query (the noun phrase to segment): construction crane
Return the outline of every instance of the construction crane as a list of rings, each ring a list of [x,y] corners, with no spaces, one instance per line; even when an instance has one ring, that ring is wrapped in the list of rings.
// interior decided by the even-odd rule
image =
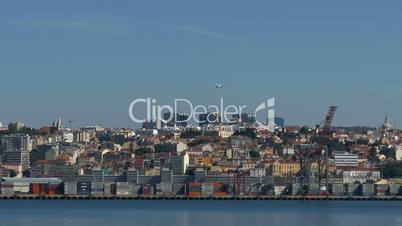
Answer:
[[[233,197],[235,197],[241,195],[245,192],[246,183],[245,176],[244,172],[240,170],[241,166],[239,166],[234,170],[230,170],[227,172],[228,178],[227,177],[229,185],[230,184],[232,183],[233,185],[232,192],[231,190]]]
[[[73,119],[68,121],[70,129],[72,129],[72,123],[77,121],[79,119]]]
[[[326,192],[328,192],[329,178],[329,173],[328,150],[327,143],[330,138],[331,132],[331,126],[338,106],[330,106],[330,107],[326,115],[325,119],[316,126],[313,132],[313,136],[310,138],[310,142],[307,149],[299,152],[300,169],[300,186],[299,193],[306,194],[309,187],[310,187],[311,167],[311,162],[317,159],[318,165],[318,180],[319,186],[321,189],[321,181],[322,177],[321,168],[322,168],[321,161],[322,157],[324,157],[325,174],[325,184]]]

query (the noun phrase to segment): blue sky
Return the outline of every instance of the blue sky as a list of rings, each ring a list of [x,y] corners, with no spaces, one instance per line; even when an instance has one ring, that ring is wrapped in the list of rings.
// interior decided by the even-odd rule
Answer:
[[[368,125],[377,126],[388,112],[391,121],[398,126],[402,124],[401,90],[402,78],[402,1],[349,0],[325,1],[319,0],[289,1],[271,0],[249,1],[44,1],[0,1],[0,121],[4,123],[19,120],[35,127],[50,123],[54,117],[59,116],[66,120],[78,118],[77,124],[82,125],[102,124],[112,126],[136,127],[130,121],[127,110],[132,99],[150,96],[156,98],[160,104],[170,104],[174,98],[187,98],[198,104],[216,104],[220,95],[230,104],[254,106],[271,97],[276,97],[276,112],[287,119],[287,124],[311,125],[321,121],[329,105],[336,105],[340,107],[335,119],[336,125]],[[214,87],[216,82],[223,82],[226,86],[218,92]]]

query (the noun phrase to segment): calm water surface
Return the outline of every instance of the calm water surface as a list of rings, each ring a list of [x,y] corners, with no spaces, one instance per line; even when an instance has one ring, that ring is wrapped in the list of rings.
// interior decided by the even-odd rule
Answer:
[[[402,226],[402,202],[376,202],[364,201],[359,202],[345,201],[210,201],[92,201],[28,200],[0,200],[0,226],[10,226],[113,226],[201,226],[242,226],[246,225],[255,226],[293,226],[297,225],[308,226],[358,225],[367,226]]]

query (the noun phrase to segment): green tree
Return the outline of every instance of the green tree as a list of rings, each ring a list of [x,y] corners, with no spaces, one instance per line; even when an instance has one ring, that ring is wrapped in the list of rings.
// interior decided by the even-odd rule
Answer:
[[[129,148],[128,148],[130,153],[135,153],[136,145],[134,142],[130,142],[129,144]]]
[[[208,141],[203,139],[196,139],[198,140],[194,140],[188,143],[188,146],[191,147],[192,147],[203,144],[208,143]]]
[[[364,145],[368,145],[369,143],[369,141],[370,140],[361,138],[357,140],[356,143],[359,144]]]
[[[256,139],[257,135],[256,134],[256,130],[253,128],[247,128],[243,129],[235,131],[234,136],[245,136],[249,137],[253,139]]]
[[[10,177],[13,178],[17,176],[17,174],[14,170],[10,170]]]
[[[349,150],[348,146],[343,143],[342,143],[337,140],[329,140],[327,143],[328,146],[330,151],[330,155],[333,151],[347,151]]]
[[[180,136],[182,137],[180,138],[187,139],[192,139],[198,136],[201,136],[202,134],[202,132],[197,130],[191,129],[187,130],[184,130],[186,131],[182,132]]]
[[[30,159],[31,163],[35,163],[37,161],[41,159],[40,155],[37,149],[33,149],[30,153]]]
[[[303,126],[299,131],[300,134],[308,134],[309,132],[309,128],[307,126]]]
[[[0,132],[0,136],[4,135],[19,134],[27,134],[31,136],[42,136],[46,134],[46,133],[43,132],[35,129],[33,128],[28,127],[24,127],[18,130],[15,128],[10,128],[9,130],[1,131]]]
[[[381,149],[381,153],[387,157],[387,159],[394,159],[395,157],[395,150],[392,148],[384,147]]]
[[[261,157],[259,151],[258,151],[252,150],[254,151],[250,151],[250,157],[253,158],[260,158]]]
[[[136,156],[137,155],[141,155],[139,156],[144,155],[150,153],[152,153],[152,149],[148,147],[143,147],[138,149],[135,151]]]
[[[113,136],[111,140],[115,143],[121,145],[123,145],[125,143],[126,139],[123,135],[115,135],[117,136]]]
[[[391,178],[402,177],[402,163],[389,163],[384,166],[382,170],[383,176],[383,177],[387,178]]]

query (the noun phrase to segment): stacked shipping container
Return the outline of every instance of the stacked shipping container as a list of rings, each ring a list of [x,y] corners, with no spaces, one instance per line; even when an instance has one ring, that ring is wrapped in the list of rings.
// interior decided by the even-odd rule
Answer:
[[[77,194],[80,195],[84,195],[89,196],[91,193],[91,183],[89,182],[78,182],[77,185]]]
[[[131,195],[129,183],[127,182],[117,182],[116,185],[116,195],[119,196],[127,196]]]
[[[389,194],[393,196],[396,196],[401,194],[401,185],[399,184],[390,184],[389,187]]]
[[[362,190],[361,194],[364,196],[374,196],[375,194],[375,188],[374,184],[362,184]]]
[[[91,185],[91,195],[94,196],[100,195],[104,195],[104,186],[103,182],[92,182]]]
[[[203,195],[202,194],[202,183],[189,183],[188,190],[188,194],[191,198],[192,195],[194,197]]]
[[[77,182],[64,182],[64,194],[67,195],[77,195],[77,191],[78,185],[77,187]]]
[[[0,190],[1,194],[6,195],[14,195],[14,184],[9,182],[1,182],[0,185]]]
[[[384,184],[376,184],[375,187],[375,195],[378,196],[385,196],[389,194],[389,188],[387,184],[386,185]]]

